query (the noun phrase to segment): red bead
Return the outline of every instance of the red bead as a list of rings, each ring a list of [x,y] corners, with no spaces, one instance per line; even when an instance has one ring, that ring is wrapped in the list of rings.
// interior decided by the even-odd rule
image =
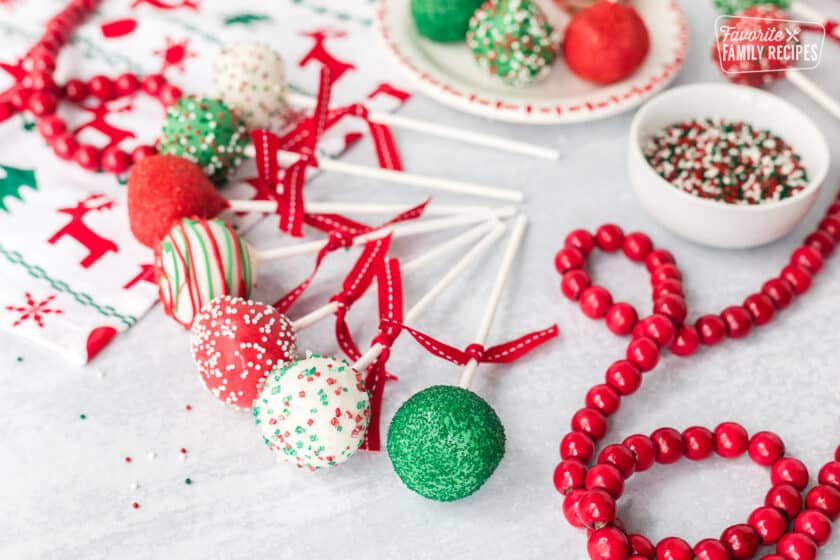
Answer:
[[[69,101],[78,103],[84,100],[87,96],[87,86],[83,81],[76,79],[71,79],[64,85],[65,95]]]
[[[34,71],[25,75],[21,83],[25,88],[37,91],[52,91],[56,89],[56,85],[50,73],[42,71]]]
[[[819,226],[819,230],[824,232],[828,234],[836,241],[840,241],[840,218],[830,216],[825,218],[820,222]]]
[[[651,560],[655,557],[655,548],[651,541],[642,535],[636,534],[627,535],[630,543],[631,552],[636,555],[646,559]]]
[[[790,560],[815,560],[817,553],[817,545],[811,538],[805,535],[797,533],[788,533],[778,543],[776,549],[777,553]]]
[[[585,230],[581,229],[577,229],[569,233],[564,240],[564,246],[578,249],[585,255],[590,253],[595,246],[595,240],[592,234]]]
[[[619,302],[612,305],[609,309],[605,317],[607,326],[612,333],[622,336],[629,334],[633,329],[638,319],[638,314],[633,306],[624,302]]]
[[[678,356],[683,357],[691,355],[697,351],[700,343],[699,336],[695,328],[690,325],[682,325],[678,331],[674,342],[669,346],[669,350],[674,354]]]
[[[681,281],[671,278],[667,278],[653,285],[652,294],[652,299],[655,300],[659,299],[662,295],[669,294],[677,296],[684,297],[684,294]]]
[[[52,114],[55,112],[57,105],[57,99],[55,94],[44,91],[35,91],[28,97],[27,104],[29,110],[35,115],[39,117]]]
[[[598,463],[603,464],[609,464],[614,466],[621,472],[625,479],[629,478],[635,471],[636,467],[636,457],[633,451],[623,444],[611,444],[603,449],[598,457]]]
[[[831,461],[823,466],[820,470],[818,476],[818,482],[821,484],[831,486],[840,491],[840,462],[836,461]]]
[[[758,549],[760,542],[759,534],[749,524],[738,524],[725,529],[721,536],[721,541],[725,543],[731,552],[733,559],[740,560],[751,558]]]
[[[12,105],[16,110],[21,111],[28,109],[28,101],[31,92],[21,87],[17,87],[12,90],[9,98]]]
[[[141,82],[141,86],[143,90],[147,95],[155,97],[160,93],[161,89],[166,82],[164,76],[157,74],[150,74],[143,78]]]
[[[102,155],[102,169],[106,172],[119,175],[127,171],[131,163],[131,158],[126,152],[114,146],[105,150]]]
[[[619,360],[610,365],[606,372],[605,377],[606,383],[616,390],[622,395],[629,395],[635,392],[640,386],[642,382],[642,375],[640,370],[634,364],[627,360]]]
[[[770,489],[767,494],[765,500],[765,506],[774,507],[782,511],[788,519],[793,519],[800,511],[803,504],[803,500],[801,494],[796,488],[789,484],[780,484]]]
[[[157,154],[157,150],[152,146],[139,146],[131,152],[131,156],[133,163],[139,163],[143,159],[149,156]]]
[[[625,236],[622,245],[623,252],[628,259],[635,262],[643,262],[647,256],[653,249],[653,243],[649,236],[640,232],[634,232]]]
[[[581,295],[580,303],[580,307],[583,313],[588,317],[595,319],[603,318],[612,304],[612,296],[605,288],[595,285],[584,290]]]
[[[682,539],[675,537],[668,537],[660,540],[656,547],[656,560],[693,560],[694,554],[690,545]]]
[[[73,155],[73,160],[84,169],[91,171],[98,171],[100,167],[100,161],[101,157],[100,150],[95,146],[88,144],[79,144]]]
[[[49,142],[59,135],[65,133],[67,129],[66,124],[61,118],[55,115],[50,115],[43,118],[38,122],[37,127],[41,135]]]
[[[761,292],[769,297],[773,302],[776,309],[784,309],[790,304],[794,296],[794,290],[792,285],[786,280],[782,278],[774,278],[767,281],[762,287]]]
[[[704,539],[696,544],[693,550],[697,560],[729,560],[732,558],[728,548],[718,539]]]
[[[611,524],[615,516],[616,508],[615,500],[609,493],[604,490],[596,488],[588,491],[583,495],[578,503],[578,515],[584,526],[592,528],[599,529],[607,525]]]
[[[641,337],[633,340],[627,345],[626,358],[637,366],[644,372],[652,370],[657,365],[659,358],[659,350],[655,341],[648,337]]]
[[[562,459],[578,459],[587,464],[592,458],[594,454],[594,442],[587,434],[578,431],[574,431],[565,435],[561,441],[560,446],[560,454]]]
[[[785,447],[780,437],[771,432],[763,431],[757,433],[751,438],[748,449],[749,454],[753,461],[758,464],[764,466],[771,466],[784,455]]]
[[[744,301],[743,306],[750,314],[754,324],[758,326],[763,325],[771,321],[775,313],[775,307],[772,299],[768,296],[762,293],[749,295]]]
[[[789,282],[796,294],[801,294],[807,291],[811,284],[811,275],[807,270],[800,266],[796,265],[788,265],[782,269],[780,276],[782,278]]]
[[[55,137],[52,143],[54,153],[61,159],[66,160],[70,160],[77,149],[78,145],[74,137],[68,133],[64,133]]]
[[[603,415],[608,416],[617,411],[620,405],[620,395],[611,386],[604,384],[600,384],[592,387],[587,393],[585,399],[585,403],[588,408],[592,408],[600,411]]]
[[[650,273],[651,279],[651,284],[654,285],[665,280],[670,279],[682,281],[682,274],[676,266],[676,264],[666,263],[657,267]]]
[[[622,496],[624,488],[624,477],[621,471],[615,466],[608,464],[598,464],[589,469],[586,476],[585,485],[588,490],[599,488],[604,490],[616,499]]]
[[[51,72],[55,70],[56,64],[55,55],[47,50],[40,50],[32,54],[28,58],[32,70]]]
[[[649,253],[645,260],[646,269],[651,272],[663,264],[675,264],[675,259],[669,251],[662,249],[655,249]]]
[[[782,512],[774,507],[763,506],[754,510],[750,515],[748,519],[748,524],[754,529],[761,539],[762,545],[774,544],[787,532],[788,520]]]
[[[740,306],[730,306],[723,310],[720,316],[726,326],[727,335],[734,339],[739,339],[748,335],[752,326],[752,318],[747,310]]]
[[[614,224],[606,224],[601,226],[596,230],[595,239],[598,247],[602,250],[608,252],[615,251],[623,247],[624,234],[620,227]]]
[[[590,560],[624,560],[628,557],[629,551],[629,543],[625,534],[621,531],[614,527],[604,527],[594,532],[589,538],[587,544],[587,550]]]
[[[824,231],[815,231],[807,236],[804,241],[804,244],[817,249],[823,257],[828,257],[833,253],[836,243],[833,237]]]
[[[118,97],[122,97],[134,94],[140,88],[140,83],[137,77],[131,73],[123,73],[114,80],[114,91]]]
[[[91,78],[88,82],[88,89],[90,94],[103,101],[107,101],[114,98],[115,90],[113,82],[106,76],[98,75]]]
[[[11,102],[7,101],[0,101],[0,123],[6,120],[11,117],[15,110]]]
[[[661,428],[654,431],[650,437],[654,443],[656,451],[656,462],[663,464],[671,464],[676,462],[682,457],[684,449],[684,444],[682,436],[678,431],[672,428]]]
[[[807,468],[802,462],[797,459],[789,457],[783,457],[774,463],[771,468],[771,482],[774,486],[784,483],[790,484],[799,490],[803,490],[807,487],[809,479],[809,474]]]
[[[569,459],[559,463],[555,469],[553,477],[554,485],[558,492],[565,495],[574,490],[584,487],[587,469],[584,463],[576,459]]]
[[[572,431],[580,431],[590,436],[594,441],[598,441],[605,435],[607,428],[607,424],[605,416],[597,410],[592,408],[584,408],[577,411],[572,418],[571,427]]]
[[[695,327],[701,342],[707,345],[713,345],[717,344],[723,340],[726,334],[726,325],[721,317],[714,315],[704,315],[697,319],[695,323]]]
[[[823,268],[823,258],[820,252],[815,248],[808,246],[803,246],[794,251],[791,258],[791,264],[800,266],[808,271],[812,274],[816,274]]]
[[[833,521],[837,519],[840,514],[840,491],[830,486],[824,485],[817,485],[808,492],[805,502],[808,509],[813,509],[821,511]]]
[[[719,456],[726,458],[735,458],[744,454],[747,450],[749,443],[749,438],[746,430],[739,424],[732,422],[727,422],[719,424],[715,430],[716,444],[716,449]]]
[[[716,444],[715,434],[706,428],[698,426],[690,427],[683,431],[684,451],[685,456],[690,460],[697,461],[706,459],[715,452]]]
[[[159,93],[158,97],[162,104],[167,107],[174,104],[182,97],[183,93],[181,89],[169,83],[163,85]]]
[[[561,290],[565,297],[573,301],[578,300],[583,292],[592,284],[589,276],[584,270],[571,270],[562,275],[561,286]]]
[[[634,331],[634,337],[638,338],[646,336],[652,339],[661,348],[666,347],[672,343],[676,334],[676,330],[672,321],[668,316],[659,313],[655,313],[639,322],[637,327]]]
[[[672,294],[664,294],[657,299],[654,303],[653,310],[654,314],[661,314],[667,316],[676,324],[682,324],[687,315],[687,307],[684,298],[680,296]]]
[[[568,493],[564,499],[562,507],[564,515],[570,525],[576,528],[583,528],[584,526],[579,517],[578,510],[578,505],[581,498],[587,491],[579,488]]]
[[[811,538],[818,546],[822,546],[827,543],[831,535],[832,529],[832,521],[823,513],[819,511],[809,509],[799,514],[794,523],[794,531],[805,535]]]
[[[570,270],[583,268],[585,264],[585,258],[582,252],[575,248],[564,247],[557,252],[555,256],[555,266],[558,272],[562,274]]]
[[[623,442],[622,445],[631,451],[635,457],[634,466],[636,472],[641,472],[647,470],[655,463],[656,455],[656,450],[654,442],[647,436],[640,434],[635,434],[627,437]]]

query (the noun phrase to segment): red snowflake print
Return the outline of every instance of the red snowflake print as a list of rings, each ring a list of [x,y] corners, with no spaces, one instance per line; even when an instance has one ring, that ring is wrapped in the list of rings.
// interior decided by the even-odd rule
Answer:
[[[50,307],[49,305],[58,295],[54,294],[37,303],[31,293],[25,292],[26,305],[22,306],[6,305],[5,310],[21,314],[11,326],[16,327],[31,318],[37,325],[40,329],[44,327],[43,319],[45,315],[54,314],[63,314],[62,310]]]
[[[196,57],[196,54],[188,49],[189,39],[185,39],[180,41],[174,41],[169,37],[165,37],[166,46],[162,49],[153,51],[153,54],[162,58],[162,64],[160,73],[164,73],[168,68],[174,68],[183,73],[186,69],[184,64],[186,60]]]

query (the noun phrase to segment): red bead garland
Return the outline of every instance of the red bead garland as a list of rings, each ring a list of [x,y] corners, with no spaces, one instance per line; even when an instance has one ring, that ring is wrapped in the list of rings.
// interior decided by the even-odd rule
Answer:
[[[590,528],[587,549],[591,560],[729,560],[754,557],[760,545],[776,545],[776,553],[764,556],[764,560],[813,559],[831,535],[831,523],[840,516],[840,446],[819,472],[818,483],[802,498],[810,477],[804,463],[785,455],[785,447],[779,435],[764,430],[751,435],[736,422],[724,422],[712,430],[696,426],[680,432],[672,428],[659,428],[650,435],[630,435],[620,444],[606,445],[598,454],[595,466],[587,466],[595,456],[596,443],[608,432],[608,418],[618,410],[621,398],[637,392],[646,373],[654,369],[665,347],[681,357],[693,354],[702,345],[713,346],[727,338],[738,339],[771,322],[779,312],[789,306],[796,297],[806,292],[840,237],[840,195],[816,231],[807,236],[777,277],[767,281],[759,291],[746,297],[742,304],[728,307],[718,314],[705,314],[689,325],[682,284],[682,275],[671,252],[655,248],[647,235],[637,232],[626,235],[614,223],[599,227],[594,234],[579,229],[566,236],[565,249],[558,253],[557,266],[563,277],[561,288],[567,298],[580,301],[581,310],[589,317],[606,319],[607,328],[618,335],[632,333],[625,359],[614,362],[606,371],[605,382],[595,386],[586,394],[586,407],[574,415],[571,432],[563,438],[560,448],[562,460],[555,471],[555,485],[565,497],[562,510],[572,526]],[[625,480],[658,464],[669,465],[684,457],[698,462],[715,454],[728,459],[748,454],[755,464],[769,468],[772,485],[763,504],[752,512],[746,522],[726,528],[719,539],[704,539],[693,547],[678,537],[667,537],[655,545],[642,535],[628,534],[615,517],[616,504],[623,492]],[[593,285],[585,268],[588,255],[596,247],[609,253],[619,250],[632,262],[643,262],[651,276],[655,313],[641,319],[630,304],[614,302],[607,288]]]

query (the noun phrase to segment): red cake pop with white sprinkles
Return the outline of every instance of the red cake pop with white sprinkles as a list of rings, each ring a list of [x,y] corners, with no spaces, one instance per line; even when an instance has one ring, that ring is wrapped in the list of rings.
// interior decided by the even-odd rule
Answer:
[[[196,317],[191,330],[191,347],[193,358],[204,384],[216,397],[227,405],[243,408],[250,408],[253,400],[258,394],[258,384],[275,368],[297,359],[297,353],[295,331],[289,319],[271,306],[237,297],[221,296],[208,303]]]

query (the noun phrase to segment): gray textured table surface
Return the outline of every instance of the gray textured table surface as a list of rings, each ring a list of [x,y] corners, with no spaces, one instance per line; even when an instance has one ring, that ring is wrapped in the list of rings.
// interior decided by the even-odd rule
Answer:
[[[561,162],[538,161],[441,143],[420,134],[397,132],[407,169],[522,188],[529,196],[522,209],[531,217],[530,231],[490,338],[500,340],[557,321],[562,338],[513,368],[482,367],[473,388],[493,404],[507,428],[507,454],[493,478],[476,495],[456,503],[431,503],[402,488],[385,454],[360,454],[341,468],[313,474],[277,464],[264,447],[249,414],[224,409],[200,387],[189,355],[187,335],[156,308],[89,366],[77,370],[21,340],[0,335],[0,411],[0,558],[486,558],[585,558],[585,537],[566,525],[550,477],[558,458],[558,443],[589,386],[601,380],[605,367],[623,352],[625,344],[560,296],[552,258],[568,230],[614,221],[627,230],[643,229],[679,257],[692,317],[740,301],[780,268],[806,232],[810,231],[840,183],[840,172],[835,164],[817,206],[797,231],[774,245],[748,251],[718,251],[686,243],[659,227],[640,209],[625,175],[625,150],[630,114],[599,122],[559,128],[515,127],[459,114],[418,96],[403,110],[407,115],[564,147],[566,153]],[[726,419],[742,422],[750,431],[775,430],[813,471],[829,459],[839,442],[840,298],[837,294],[840,265],[834,258],[805,297],[746,341],[705,349],[686,361],[670,355],[614,417],[606,442],[662,426],[714,425]],[[744,460],[683,463],[632,478],[619,511],[629,527],[657,539],[674,533],[696,542],[746,518],[770,486],[767,472]],[[491,259],[440,301],[418,326],[455,343],[468,343],[496,262]],[[386,387],[385,422],[408,396],[431,383],[456,383],[459,369],[426,356],[406,340],[399,342],[392,363],[401,380]],[[721,79],[707,57],[714,15],[710,2],[682,0],[690,25],[691,46],[678,84]],[[643,309],[649,309],[647,274],[622,259],[597,259],[595,278]],[[327,199],[348,189],[382,200],[406,200],[385,186],[326,175],[310,185],[311,199]],[[840,158],[840,125],[787,83],[771,88],[809,113],[829,138],[834,162]],[[350,255],[332,260],[301,306],[311,309],[323,300],[341,275]],[[291,261],[274,267],[256,297],[293,285],[307,261]],[[828,43],[822,66],[812,76],[840,97],[838,46]],[[300,337],[302,349],[332,349],[329,325],[323,324]],[[431,269],[406,281],[408,300],[418,296],[437,274]],[[363,340],[372,333],[364,324],[373,304],[365,299],[351,319]],[[396,242],[396,254],[414,254],[432,240]],[[835,537],[822,557],[840,557],[840,541]],[[365,146],[350,153],[350,159],[369,161],[372,155]],[[838,13],[837,2],[812,0],[823,11]]]

